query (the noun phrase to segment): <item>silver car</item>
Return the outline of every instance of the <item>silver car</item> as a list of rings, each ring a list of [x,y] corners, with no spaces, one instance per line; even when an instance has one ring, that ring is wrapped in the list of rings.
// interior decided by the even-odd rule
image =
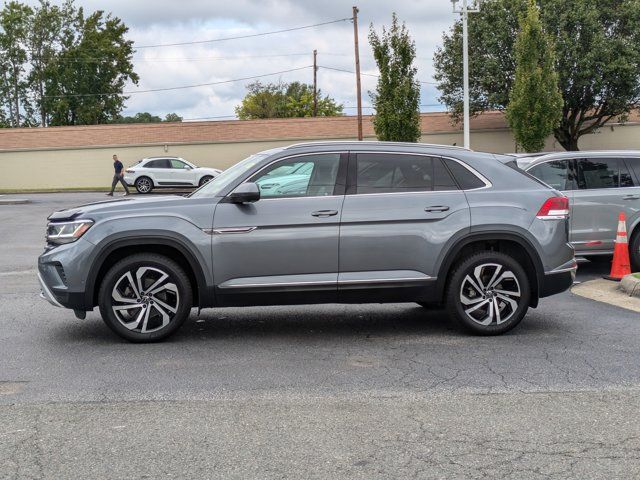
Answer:
[[[73,309],[80,319],[97,306],[105,322],[118,335],[135,342],[160,340],[175,332],[187,318],[192,308],[295,304],[416,302],[424,306],[445,305],[452,321],[469,332],[484,335],[501,334],[516,326],[539,299],[565,290],[572,285],[576,267],[573,248],[568,244],[568,199],[521,171],[497,161],[496,155],[443,146],[377,142],[326,142],[295,145],[257,153],[228,169],[186,198],[173,196],[111,200],[56,212],[49,217],[46,251],[39,257],[38,270],[43,296],[55,305]]]
[[[617,231],[619,213],[624,211],[626,218],[630,256],[634,272],[640,269],[640,151],[580,151],[556,153],[543,156],[524,168],[527,172],[566,195],[569,199],[571,209],[570,240],[576,251],[576,255],[588,257],[612,255]]]

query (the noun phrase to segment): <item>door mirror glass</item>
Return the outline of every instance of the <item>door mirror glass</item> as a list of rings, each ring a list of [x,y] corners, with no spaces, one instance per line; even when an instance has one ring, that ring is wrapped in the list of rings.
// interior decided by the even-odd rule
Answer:
[[[258,201],[260,198],[260,190],[257,184],[252,182],[248,182],[240,185],[228,196],[230,202],[239,204],[246,203],[252,203]]]

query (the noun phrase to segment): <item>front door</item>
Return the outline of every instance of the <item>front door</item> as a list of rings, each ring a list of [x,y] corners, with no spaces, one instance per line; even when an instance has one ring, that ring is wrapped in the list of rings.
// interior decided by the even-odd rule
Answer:
[[[169,171],[169,177],[168,181],[175,185],[187,185],[191,186],[195,184],[195,173],[193,169],[188,165],[184,162],[178,159],[170,159],[170,164],[171,168]]]
[[[367,296],[380,301],[429,300],[437,277],[436,266],[439,254],[456,233],[467,231],[470,225],[469,210],[465,195],[458,187],[441,158],[436,156],[395,153],[359,153],[351,155],[349,166],[349,184],[344,203],[340,231],[340,254],[339,299],[346,302],[361,301]]]
[[[279,160],[264,168],[248,180],[260,186],[262,199],[250,204],[219,203],[214,214],[213,234],[214,281],[216,285],[217,303],[221,305],[280,304],[336,301],[337,294],[339,224],[343,203],[347,155],[338,153],[300,155]]]

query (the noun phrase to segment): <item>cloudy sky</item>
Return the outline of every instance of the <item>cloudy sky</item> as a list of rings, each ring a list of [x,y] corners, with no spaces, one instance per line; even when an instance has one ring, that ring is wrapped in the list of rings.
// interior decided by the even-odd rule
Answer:
[[[192,45],[137,49],[134,59],[135,69],[140,77],[140,85],[126,88],[134,91],[214,82],[265,74],[309,66],[302,70],[265,77],[261,81],[295,81],[312,82],[312,50],[318,49],[318,65],[352,71],[354,67],[353,46],[353,28],[351,22],[345,21],[324,26],[265,36]],[[88,10],[106,9],[122,19],[130,28],[129,37],[138,47],[151,45],[198,41],[259,33],[308,25],[349,17],[353,3],[342,0],[143,0],[76,0],[76,4]],[[368,28],[371,23],[377,28],[390,23],[392,10],[406,24],[416,43],[418,75],[421,82],[433,82],[432,55],[444,32],[454,21],[450,0],[359,0],[360,48],[362,74],[376,74],[377,70],[367,39]],[[128,101],[125,114],[147,111],[161,115],[175,111],[186,119],[233,116],[235,106],[241,101],[248,80],[231,83],[172,91],[133,94]],[[352,74],[321,68],[318,73],[319,88],[345,105],[346,113],[355,114],[355,80]],[[437,91],[433,85],[422,83],[422,111],[443,110],[437,104]],[[370,105],[368,91],[374,89],[376,78],[363,75],[363,105]]]

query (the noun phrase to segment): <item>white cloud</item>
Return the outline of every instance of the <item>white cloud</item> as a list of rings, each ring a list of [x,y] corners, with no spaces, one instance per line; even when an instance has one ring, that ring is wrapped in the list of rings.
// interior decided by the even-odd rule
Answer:
[[[311,65],[313,48],[318,50],[318,64],[353,71],[353,30],[350,21],[315,28],[267,36],[195,45],[139,49],[134,57],[135,70],[141,78],[138,86],[129,86],[126,90],[142,90],[213,82],[256,75]],[[340,0],[173,0],[151,1],[110,0],[106,6],[104,0],[76,0],[76,4],[88,10],[104,9],[123,19],[130,29],[129,36],[138,45],[176,43],[250,34],[312,24],[351,16],[351,3]],[[392,11],[396,12],[401,21],[405,21],[417,47],[417,64],[420,80],[433,81],[432,55],[444,32],[454,20],[449,0],[405,0],[393,3],[381,0],[360,0],[360,50],[363,73],[376,73],[377,69],[373,60],[367,38],[370,22],[378,29],[390,23]],[[146,110],[161,115],[174,111],[186,118],[195,118],[231,115],[244,94],[247,81],[174,91],[133,94],[127,102],[126,115]],[[321,69],[317,77],[322,91],[348,106],[355,106],[355,79],[350,74]],[[271,77],[265,77],[263,81],[313,81],[310,69]],[[434,86],[423,85],[421,104],[436,104],[437,93]],[[364,76],[363,81],[363,105],[370,105],[368,91],[375,89],[375,78]],[[422,110],[434,110],[433,106]]]

